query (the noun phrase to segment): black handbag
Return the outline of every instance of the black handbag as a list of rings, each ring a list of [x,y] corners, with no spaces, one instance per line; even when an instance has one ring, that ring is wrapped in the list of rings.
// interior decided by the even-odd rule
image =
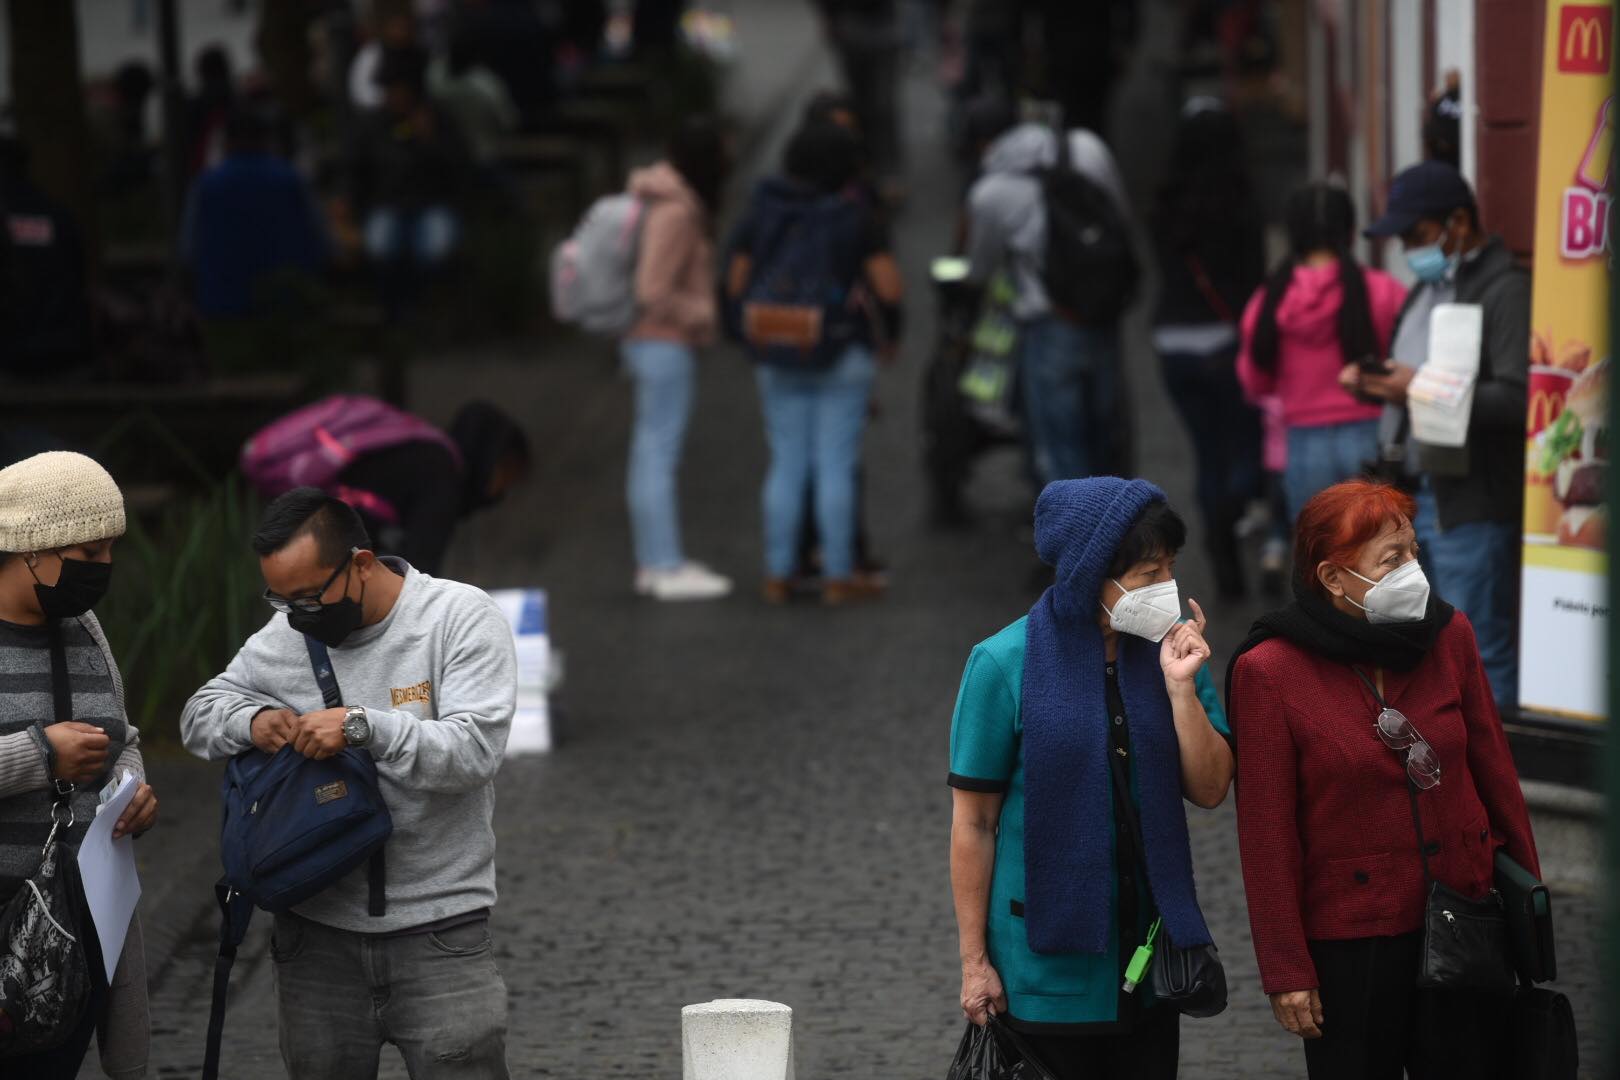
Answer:
[[[1422,954],[1417,983],[1419,987],[1477,991],[1507,995],[1515,991],[1516,979],[1509,942],[1507,918],[1501,896],[1494,888],[1481,900],[1470,899],[1433,878],[1428,867],[1428,847],[1423,833],[1417,788],[1408,778],[1408,789],[1428,893],[1424,917]]]
[[[1494,859],[1494,884],[1502,898],[1508,921],[1514,962],[1522,981],[1527,984],[1551,981],[1558,978],[1550,893],[1546,886],[1500,848]]]
[[[62,1045],[78,1028],[91,997],[92,976],[82,939],[87,920],[79,917],[85,905],[75,857],[57,839],[62,828],[72,826],[71,784],[63,792],[59,783],[59,796],[52,810],[53,826],[43,849],[39,868],[25,881],[0,914],[0,1059],[43,1053]]]
[[[1512,1009],[1512,1076],[1517,1080],[1577,1080],[1579,1062],[1577,1036],[1570,1001],[1562,994],[1546,989],[1524,986],[1517,991]]]
[[[1223,1012],[1227,1006],[1227,989],[1224,969],[1214,943],[1181,948],[1174,943],[1167,928],[1161,927],[1149,969],[1149,977],[1156,999],[1185,1015],[1197,1018],[1208,1018]],[[1138,864],[1146,869],[1145,843],[1136,809],[1120,786],[1116,784],[1115,806],[1126,822]]]

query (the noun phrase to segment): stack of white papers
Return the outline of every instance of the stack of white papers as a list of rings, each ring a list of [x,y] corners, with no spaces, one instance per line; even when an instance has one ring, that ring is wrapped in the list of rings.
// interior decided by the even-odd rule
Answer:
[[[1437,446],[1458,447],[1466,444],[1474,389],[1478,376],[1482,338],[1482,309],[1476,304],[1441,304],[1435,306],[1431,316],[1428,358],[1408,386],[1408,407],[1413,435],[1419,442]]]

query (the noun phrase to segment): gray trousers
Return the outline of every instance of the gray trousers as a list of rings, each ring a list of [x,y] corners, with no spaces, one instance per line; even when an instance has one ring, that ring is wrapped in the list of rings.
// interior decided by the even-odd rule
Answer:
[[[382,1045],[388,1043],[398,1047],[412,1080],[508,1080],[504,1043],[507,1026],[507,990],[494,961],[487,919],[446,930],[384,939],[332,928],[289,914],[276,914],[272,941],[281,1051],[290,1080],[375,1080]]]

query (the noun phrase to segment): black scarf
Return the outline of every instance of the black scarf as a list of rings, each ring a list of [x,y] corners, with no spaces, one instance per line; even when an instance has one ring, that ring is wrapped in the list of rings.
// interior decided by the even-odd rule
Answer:
[[[1231,687],[1232,673],[1240,656],[1270,638],[1282,637],[1321,657],[1349,665],[1359,664],[1405,672],[1412,670],[1422,662],[1444,628],[1451,622],[1455,609],[1431,592],[1428,607],[1422,619],[1408,623],[1374,624],[1338,610],[1314,588],[1296,581],[1294,587],[1295,601],[1284,608],[1262,615],[1253,625],[1248,636],[1235,652],[1226,672],[1227,711],[1232,712]]]

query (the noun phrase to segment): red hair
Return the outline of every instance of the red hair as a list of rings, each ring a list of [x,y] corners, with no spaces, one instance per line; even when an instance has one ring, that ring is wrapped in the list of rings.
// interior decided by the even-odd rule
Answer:
[[[1353,563],[1360,548],[1392,525],[1411,520],[1415,514],[1415,502],[1411,497],[1386,483],[1358,479],[1342,482],[1321,491],[1305,504],[1295,524],[1295,571],[1301,581],[1323,591],[1316,573],[1317,566],[1324,561],[1345,565]]]

